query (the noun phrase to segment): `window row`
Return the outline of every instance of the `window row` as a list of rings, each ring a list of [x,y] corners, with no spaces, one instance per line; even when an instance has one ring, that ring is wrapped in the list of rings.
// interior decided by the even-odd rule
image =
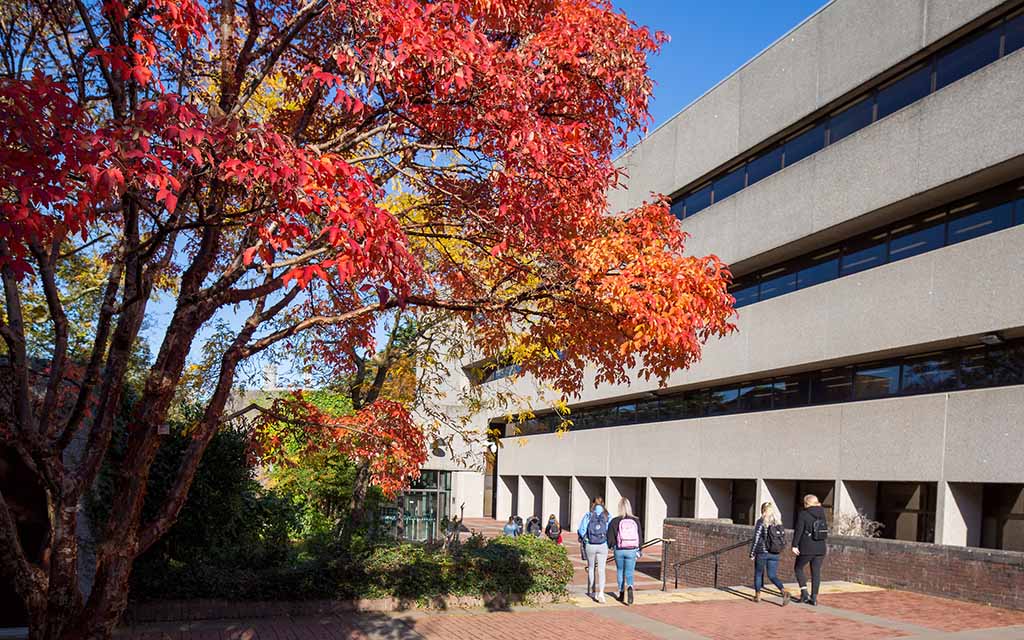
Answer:
[[[1024,338],[991,346],[982,345],[809,372],[683,392],[648,399],[619,402],[573,410],[565,419],[571,420],[573,430],[598,428],[782,409],[901,396],[1020,384],[1024,384]],[[555,431],[564,419],[555,412],[526,421],[519,426],[519,433],[526,435]],[[515,429],[510,425],[505,429],[506,436],[515,435]]]
[[[991,190],[977,196],[900,221],[811,253],[737,279],[730,288],[737,308],[927,252],[1024,223],[1024,182]]]
[[[999,21],[994,24],[968,35],[931,56],[924,62],[884,85],[868,91],[839,111],[822,119],[804,130],[734,167],[723,172],[704,184],[673,200],[672,211],[679,220],[691,216],[702,210],[844,138],[876,121],[893,113],[1017,50],[1024,46],[1024,12]]]

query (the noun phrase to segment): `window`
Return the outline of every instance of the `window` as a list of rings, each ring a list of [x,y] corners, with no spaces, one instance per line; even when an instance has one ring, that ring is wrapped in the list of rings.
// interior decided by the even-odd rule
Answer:
[[[896,365],[888,365],[886,366],[871,366],[858,368],[854,376],[854,396],[857,400],[877,398],[895,395],[899,390],[900,367]]]
[[[806,406],[809,402],[810,396],[810,380],[808,375],[786,377],[778,379],[774,385],[773,408],[780,409],[802,406]]]
[[[1000,37],[1000,28],[997,26],[979,35],[974,37],[945,53],[939,55],[936,60],[936,89],[944,87],[995,61],[999,57]]]
[[[1018,225],[1024,224],[1024,198],[1016,201],[1016,212],[1015,223]]]
[[[945,225],[932,223],[931,219],[926,219],[918,222],[910,223],[893,230],[889,246],[889,258],[890,262],[899,260],[921,254],[944,246],[945,240]]]
[[[825,144],[825,125],[822,123],[795,137],[786,143],[784,149],[784,163],[787,167],[812,154],[823,148]]]
[[[750,161],[747,166],[747,182],[748,186],[753,184],[773,174],[782,168],[783,147],[777,147],[763,153]]]
[[[824,253],[811,257],[808,262],[809,264],[799,271],[797,277],[797,287],[802,289],[837,278],[839,274],[839,249],[833,249]]]
[[[616,424],[632,424],[636,423],[637,406],[633,403],[620,405],[617,407],[617,416],[615,416]]]
[[[759,300],[763,301],[796,290],[796,273],[792,272],[781,275],[776,275],[783,269],[780,269],[764,275],[759,290]]]
[[[663,398],[661,402],[662,416],[662,420],[672,420],[687,419],[701,416],[702,402],[702,397],[701,392],[687,392]]]
[[[706,414],[711,416],[737,412],[738,408],[739,392],[738,388],[731,387],[722,389],[711,389],[706,407]]]
[[[758,301],[758,286],[756,283],[750,284],[748,280],[743,282],[735,284],[730,290],[730,294],[735,298],[735,302],[734,307],[741,307]]]
[[[641,424],[661,421],[661,401],[658,399],[639,401],[636,405],[636,423]]]
[[[1024,348],[1020,344],[1004,345],[989,348],[990,383],[997,386],[1024,383]]]
[[[1024,484],[987,484],[983,485],[981,543],[981,547],[1016,551],[1024,551]]]
[[[841,259],[840,276],[849,275],[884,264],[887,259],[887,249],[886,244],[887,232],[882,232],[850,243]]]
[[[823,404],[837,402],[846,402],[852,400],[852,367],[827,369],[812,375],[811,404]]]
[[[949,222],[949,245],[1007,228],[1013,225],[1013,203],[1009,202],[1000,205],[965,215]]]
[[[829,144],[833,144],[845,137],[872,123],[874,102],[870,97],[864,99],[841,112],[831,117],[829,128]]]
[[[884,526],[879,535],[884,538],[923,542],[933,542],[935,522],[935,483],[895,482],[879,482],[876,502],[878,519]]]
[[[769,381],[759,383],[740,387],[739,393],[739,411],[763,411],[772,409],[772,399],[776,384]]]
[[[686,202],[685,198],[681,198],[672,203],[670,207],[670,211],[677,219],[682,220],[685,216],[685,210]]]
[[[745,187],[746,166],[740,166],[740,167],[720,178],[713,183],[714,197],[714,202],[717,203]]]
[[[909,73],[880,89],[876,97],[878,119],[885,117],[928,95],[931,90],[931,66],[927,65]]]
[[[711,194],[712,193],[711,184],[693,193],[686,198],[686,210],[685,215],[689,217],[711,205]]]
[[[901,389],[903,393],[928,393],[946,391],[954,389],[958,386],[958,375],[959,361],[956,354],[948,354],[939,353],[925,355],[905,361],[902,365],[902,380]]]
[[[1007,20],[1005,38],[1005,48],[1004,55],[1008,55],[1024,46],[1024,12]]]

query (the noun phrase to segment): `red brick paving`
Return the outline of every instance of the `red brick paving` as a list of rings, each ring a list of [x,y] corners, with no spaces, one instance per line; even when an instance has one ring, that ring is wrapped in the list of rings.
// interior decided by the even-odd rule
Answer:
[[[807,610],[806,606],[792,605],[782,608],[769,603],[713,601],[709,602],[660,604],[633,607],[632,612],[716,640],[746,640],[765,637],[784,638],[823,638],[861,640],[882,640],[907,635],[902,632]]]
[[[945,631],[955,631],[1024,625],[1024,611],[1015,611],[978,604],[898,591],[881,591],[827,595],[820,603],[827,606],[853,611],[883,618],[911,623],[920,626]]]
[[[610,638],[628,638],[632,640],[659,640],[656,637],[626,625],[587,612],[562,610],[545,612],[494,613],[474,615],[452,615],[432,616],[418,620],[414,629],[428,640],[492,640],[510,638],[527,638],[531,640],[563,640],[567,638],[583,638],[593,636],[595,628],[600,630],[599,636]]]

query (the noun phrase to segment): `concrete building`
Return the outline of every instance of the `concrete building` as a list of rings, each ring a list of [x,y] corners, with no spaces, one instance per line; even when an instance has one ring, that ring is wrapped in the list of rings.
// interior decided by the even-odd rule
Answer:
[[[757,503],[773,499],[790,526],[801,494],[817,493],[833,516],[859,512],[884,523],[884,537],[957,545],[1024,550],[1024,152],[1024,19],[1020,2],[937,0],[834,0],[657,129],[619,160],[630,176],[627,187],[611,195],[615,210],[630,208],[654,192],[669,194],[695,254],[715,253],[732,265],[739,332],[707,345],[701,364],[671,376],[665,389],[638,379],[630,385],[587,387],[572,407],[575,426],[564,438],[549,432],[555,418],[544,416],[552,402],[530,379],[492,375],[486,385],[509,385],[530,397],[539,417],[520,435],[505,437],[493,472],[495,516],[559,513],[565,523],[576,523],[594,496],[630,496],[643,517],[648,538],[659,536],[664,517],[726,518],[750,524]]]

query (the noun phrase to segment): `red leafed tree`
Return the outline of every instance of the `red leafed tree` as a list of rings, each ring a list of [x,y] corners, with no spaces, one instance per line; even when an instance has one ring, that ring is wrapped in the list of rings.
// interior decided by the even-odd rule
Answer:
[[[3,445],[37,478],[47,497],[50,529],[41,554],[29,553],[19,541],[15,519],[0,493],[0,568],[26,604],[33,638],[107,638],[125,607],[131,562],[169,529],[185,500],[198,462],[219,426],[239,364],[294,339],[329,340],[316,356],[339,372],[355,366],[347,354],[370,346],[375,323],[386,314],[446,313],[472,329],[473,347],[493,356],[515,345],[524,369],[571,395],[581,387],[583,366],[592,366],[602,381],[665,375],[698,359],[704,340],[733,330],[727,271],[717,258],[684,256],[684,237],[662,200],[625,212],[608,212],[606,194],[621,178],[611,159],[632,133],[646,126],[651,88],[646,59],[664,38],[631,22],[606,0],[73,0],[15,0],[4,5],[0,31],[0,265],[5,301],[0,332],[7,350],[1,366],[10,389],[0,415]],[[173,306],[127,424],[128,440],[109,515],[96,550],[95,577],[88,595],[79,590],[78,506],[104,460],[124,392],[130,357],[159,291]],[[196,335],[226,308],[243,314],[229,338],[218,343],[209,394],[168,497],[151,521],[141,514],[150,468]],[[62,262],[85,252],[101,256],[108,266],[86,353],[68,350],[68,300],[59,275]],[[43,357],[26,349],[25,299],[35,291],[44,301],[52,344]],[[394,438],[394,406],[373,402],[358,419],[373,438]]]

